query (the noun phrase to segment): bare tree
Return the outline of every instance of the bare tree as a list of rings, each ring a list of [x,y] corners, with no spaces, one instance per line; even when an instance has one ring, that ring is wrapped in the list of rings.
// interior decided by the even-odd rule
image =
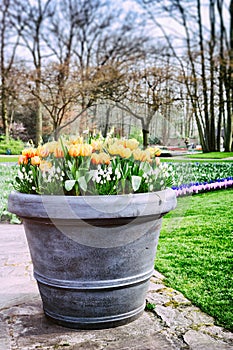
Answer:
[[[227,100],[227,123],[226,121],[227,126],[225,132],[225,150],[228,151],[232,151],[233,149],[233,0],[231,0],[230,3],[229,9],[230,17],[230,25],[229,36],[230,40],[229,49],[229,62],[227,78],[226,86]]]
[[[171,104],[174,97],[171,92],[167,90],[167,80],[171,79],[171,72],[169,66],[159,67],[147,65],[149,66],[140,70],[138,67],[128,78],[131,82],[129,85],[130,87],[128,94],[124,100],[117,102],[117,106],[137,119],[141,121],[143,137],[143,146],[147,147],[149,140],[149,129],[152,119],[162,106]]]
[[[232,122],[231,86],[229,82],[229,71],[232,67],[230,58],[226,60],[227,45],[225,24],[223,13],[224,1],[210,0],[204,4],[199,0],[191,0],[187,1],[177,0],[170,0],[165,3],[161,0],[155,1],[142,1],[138,0],[150,14],[156,26],[160,28],[174,56],[179,63],[185,85],[192,104],[199,133],[200,139],[204,152],[219,150],[222,125],[225,125],[225,150],[228,150],[232,141]],[[183,29],[185,35],[182,41],[186,43],[183,51],[177,47],[177,40],[155,16],[155,12],[159,5],[161,10],[181,27],[179,28]],[[209,22],[204,18],[203,11],[204,6],[208,6],[209,18]],[[232,18],[232,0],[228,17]],[[216,84],[217,77],[216,72],[219,72],[218,78],[219,82],[218,87]],[[219,55],[215,52],[219,46]],[[189,63],[186,69],[184,62]],[[226,97],[226,104],[224,101],[224,94]],[[186,48],[186,56],[184,53]],[[218,28],[215,27],[220,24]]]
[[[122,90],[123,86],[121,83],[122,79],[122,75],[116,68],[105,66],[98,70],[98,75],[94,67],[94,72],[90,71],[85,81],[81,81],[80,78],[81,72],[77,70],[77,66],[69,66],[70,71],[69,75],[64,81],[64,77],[61,73],[65,68],[61,65],[51,63],[41,72],[41,86],[40,95],[38,95],[34,85],[29,86],[32,94],[40,101],[53,124],[52,129],[55,139],[57,139],[61,130],[71,124],[81,116],[85,116],[85,112],[91,107],[99,103],[105,99],[114,99],[119,97],[119,90]]]
[[[0,7],[1,18],[0,19],[0,60],[1,82],[1,91],[0,89],[1,97],[1,110],[3,126],[4,132],[7,139],[9,138],[9,111],[8,109],[9,99],[12,92],[11,87],[11,79],[15,61],[16,57],[16,52],[19,42],[21,32],[16,33],[14,30],[11,19],[12,3],[14,2],[10,0],[5,0],[1,2]]]
[[[46,22],[52,17],[53,13],[52,0],[37,0],[32,3],[28,0],[21,1],[15,0],[16,13],[14,17],[14,24],[21,36],[21,41],[22,45],[31,55],[32,60],[34,68],[34,76],[35,88],[37,96],[40,96],[41,86],[41,79],[42,63],[43,57],[47,57],[49,53],[44,46],[44,42],[42,34],[45,35]],[[39,98],[37,101],[36,130],[36,145],[40,142],[42,135],[42,106]],[[24,26],[23,31],[21,24],[23,20]]]
[[[116,100],[121,98],[128,89],[124,83],[124,76],[129,64],[133,62],[144,55],[144,44],[146,41],[145,36],[134,34],[134,18],[130,17],[123,18],[119,26],[117,14],[109,10],[107,6],[103,1],[97,0],[91,2],[84,0],[67,0],[56,2],[56,10],[49,26],[49,34],[44,39],[51,52],[53,53],[53,58],[59,69],[54,71],[56,77],[52,85],[54,89],[56,80],[56,99],[52,97],[53,103],[53,113],[50,114],[53,120],[54,127],[57,126],[57,134],[65,127],[80,117],[85,116],[85,111],[94,104],[104,99]],[[65,111],[69,106],[76,104],[80,112],[72,118],[64,123]],[[48,99],[38,95],[34,89],[33,93],[45,107],[48,112]],[[52,91],[49,87],[49,83],[44,76],[42,84],[47,86],[45,91]],[[69,98],[65,100],[63,92],[67,90],[68,84],[70,92]],[[60,116],[54,113],[55,101],[57,104],[56,110],[59,110]],[[60,108],[63,104],[66,108]]]

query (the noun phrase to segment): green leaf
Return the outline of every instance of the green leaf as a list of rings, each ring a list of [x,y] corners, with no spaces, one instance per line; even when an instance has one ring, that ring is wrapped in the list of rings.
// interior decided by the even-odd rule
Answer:
[[[88,171],[85,175],[85,178],[87,183],[93,178],[96,173],[96,170],[92,170]]]
[[[146,173],[148,173],[151,169],[151,167],[149,163],[147,162],[142,162],[140,165],[140,169],[144,171]]]
[[[12,216],[10,220],[10,223],[13,224],[21,224],[22,222],[17,216],[13,215]]]
[[[141,182],[141,177],[139,176],[132,176],[132,179],[131,179],[133,190],[136,191],[139,189]]]
[[[86,192],[87,188],[87,183],[85,177],[86,176],[81,176],[78,180],[79,185],[81,189],[85,192]]]
[[[67,163],[70,170],[72,169],[73,163],[69,160],[68,159]]]
[[[88,171],[88,168],[83,167],[79,167],[79,169],[76,173],[76,178],[78,178],[85,175]]]
[[[69,191],[71,191],[73,188],[76,182],[76,180],[66,180],[64,185],[66,190]]]

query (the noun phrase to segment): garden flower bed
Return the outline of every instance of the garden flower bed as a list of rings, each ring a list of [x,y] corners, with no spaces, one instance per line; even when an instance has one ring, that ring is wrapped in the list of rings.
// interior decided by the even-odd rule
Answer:
[[[17,215],[8,212],[7,207],[7,203],[9,194],[13,188],[12,180],[15,176],[17,172],[17,167],[15,166],[4,165],[0,165],[0,221],[5,222],[9,222],[13,224],[16,223],[20,223],[20,220],[15,216]]]
[[[175,190],[177,196],[181,196],[199,193],[202,192],[229,188],[233,186],[233,163],[167,163],[168,172],[174,174],[174,177],[172,189]]]
[[[165,170],[170,174],[172,174],[174,179],[172,188],[176,193],[178,197],[188,195],[228,188],[233,187],[233,163],[215,162],[217,163],[178,163],[175,162],[171,163],[163,163]],[[12,180],[17,173],[17,167],[11,166],[0,165],[0,197],[1,201],[0,210],[0,221],[10,221],[13,223],[18,221],[16,217],[7,211],[7,199],[10,192],[13,188],[12,184]]]

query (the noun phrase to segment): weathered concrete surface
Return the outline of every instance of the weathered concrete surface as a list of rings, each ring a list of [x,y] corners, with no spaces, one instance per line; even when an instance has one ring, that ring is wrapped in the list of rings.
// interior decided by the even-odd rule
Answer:
[[[146,299],[150,302],[156,304],[154,311],[146,312],[137,320],[127,325],[111,329],[94,331],[77,331],[58,326],[50,322],[44,315],[36,283],[32,276],[32,266],[22,225],[1,225],[0,227],[0,237],[1,241],[0,248],[0,350],[64,349],[73,350],[77,349],[92,350],[108,349],[127,350],[133,349],[140,350],[171,350],[176,349],[211,350],[227,350],[233,349],[233,334],[220,327],[215,326],[213,318],[205,314],[195,307],[180,293],[170,288],[165,287],[163,283],[163,276],[157,272],[151,280],[151,287]]]

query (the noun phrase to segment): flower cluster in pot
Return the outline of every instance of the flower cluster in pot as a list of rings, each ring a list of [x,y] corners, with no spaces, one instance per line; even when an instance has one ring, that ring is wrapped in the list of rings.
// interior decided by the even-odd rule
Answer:
[[[71,195],[110,195],[134,193],[142,193],[156,191],[172,186],[172,179],[165,165],[161,164],[159,160],[160,150],[156,147],[149,147],[146,149],[140,149],[138,140],[132,139],[101,138],[84,141],[82,137],[64,137],[56,141],[46,143],[36,148],[25,148],[19,158],[18,162],[20,166],[14,184],[15,189],[20,192],[32,194],[43,194],[56,195],[60,194]]]

